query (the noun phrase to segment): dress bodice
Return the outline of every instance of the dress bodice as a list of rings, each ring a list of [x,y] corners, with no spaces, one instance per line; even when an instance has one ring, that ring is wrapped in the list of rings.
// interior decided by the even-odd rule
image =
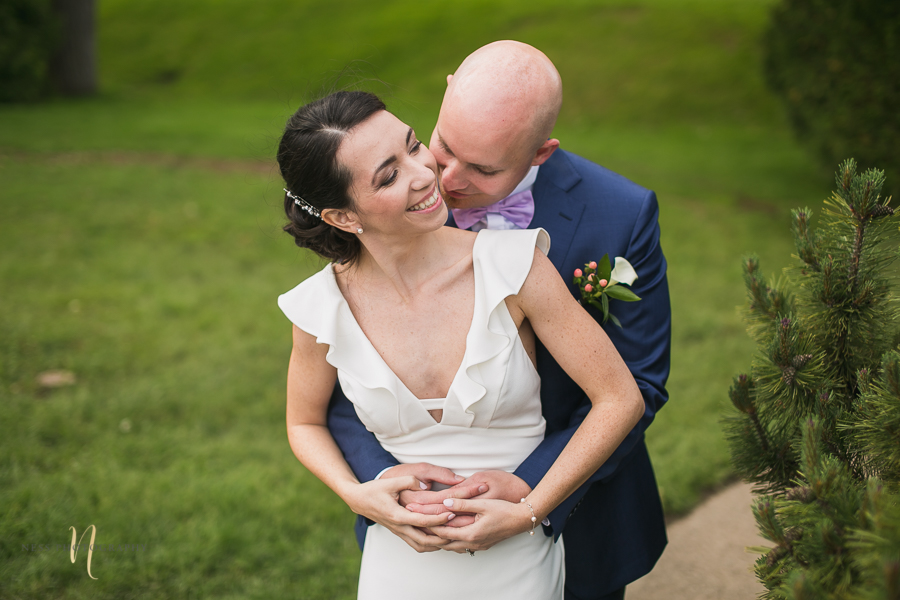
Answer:
[[[279,306],[292,322],[330,347],[325,360],[337,369],[339,381],[347,398],[352,402],[361,421],[400,462],[429,462],[450,468],[461,475],[489,468],[513,471],[543,438],[545,423],[541,413],[539,377],[522,344],[504,299],[519,292],[530,271],[536,246],[545,253],[549,250],[549,236],[541,229],[509,231],[484,230],[479,232],[472,250],[475,286],[473,318],[467,336],[464,356],[441,406],[432,399],[427,407],[394,374],[360,328],[338,286],[331,264],[279,298]],[[436,422],[427,410],[437,408],[444,410],[441,422]]]

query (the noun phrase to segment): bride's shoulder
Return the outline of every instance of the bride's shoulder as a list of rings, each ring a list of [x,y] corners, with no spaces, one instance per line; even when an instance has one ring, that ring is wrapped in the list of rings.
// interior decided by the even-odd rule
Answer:
[[[445,226],[440,229],[440,233],[448,239],[454,240],[460,243],[467,243],[473,246],[478,234],[471,231],[449,226]]]
[[[443,237],[444,243],[448,249],[452,249],[452,252],[460,257],[467,254],[471,256],[478,234],[467,230],[461,230],[454,227],[445,226],[439,231]]]

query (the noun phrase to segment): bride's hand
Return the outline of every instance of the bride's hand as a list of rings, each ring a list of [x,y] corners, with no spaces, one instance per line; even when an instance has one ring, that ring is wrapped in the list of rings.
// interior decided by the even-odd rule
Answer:
[[[381,475],[381,479],[407,476],[412,475],[427,486],[421,490],[417,489],[413,491],[406,490],[402,491],[399,497],[399,502],[402,507],[411,504],[440,504],[446,496],[434,499],[429,495],[434,493],[426,490],[432,490],[432,484],[437,483],[449,486],[455,486],[463,482],[464,478],[455,474],[449,469],[433,465],[429,463],[423,462],[397,465],[387,470]],[[439,512],[449,512],[443,510]],[[430,514],[440,514],[434,512]]]
[[[444,500],[450,498],[465,498],[484,497],[490,490],[490,479],[476,477],[493,472],[483,472],[467,479],[457,475],[448,469],[427,463],[400,464],[384,472],[380,478],[413,475],[428,486],[422,490],[403,490],[399,497],[399,503],[414,512],[432,515],[452,512],[442,504]],[[452,486],[440,491],[430,491],[434,482]],[[473,517],[458,517],[461,526],[473,522]],[[523,482],[527,489],[519,498],[531,491]],[[514,476],[503,472],[503,475]]]
[[[498,543],[515,535],[532,530],[532,512],[524,503],[510,502],[503,500],[488,499],[482,500],[453,499],[446,502],[450,511],[474,515],[475,522],[464,527],[442,526],[431,527],[432,532],[449,542],[442,549],[458,552],[486,550]],[[535,535],[544,535],[539,526]]]
[[[418,514],[400,506],[399,497],[402,492],[408,490],[424,490],[428,486],[412,476],[383,478],[361,484],[355,484],[342,495],[353,511],[382,525],[399,537],[418,552],[429,552],[441,549],[449,541],[427,532],[428,528],[446,524],[456,516],[450,511],[435,515]]]
[[[526,482],[514,474],[499,470],[489,470],[475,473],[460,483],[448,489],[438,492],[404,492],[401,496],[401,504],[404,497],[411,498],[413,503],[405,503],[407,509],[426,514],[438,514],[452,510],[443,505],[443,501],[447,499],[498,499],[515,502],[531,493],[531,488]],[[450,522],[448,526],[461,527],[472,524],[475,520],[473,516],[462,514],[456,510],[457,517]]]

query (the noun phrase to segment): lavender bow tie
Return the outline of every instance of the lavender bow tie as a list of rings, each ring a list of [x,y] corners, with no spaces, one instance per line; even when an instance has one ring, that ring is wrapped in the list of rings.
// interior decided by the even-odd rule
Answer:
[[[534,202],[531,190],[526,190],[509,196],[491,206],[452,210],[455,222],[460,229],[468,229],[486,217],[488,213],[499,214],[519,228],[524,229],[531,223],[534,213]]]

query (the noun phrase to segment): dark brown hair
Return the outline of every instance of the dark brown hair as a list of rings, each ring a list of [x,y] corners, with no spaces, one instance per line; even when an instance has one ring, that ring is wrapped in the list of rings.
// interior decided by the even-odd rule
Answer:
[[[337,153],[342,141],[351,130],[376,113],[387,108],[376,95],[366,92],[343,92],[334,93],[303,106],[288,120],[278,148],[277,159],[287,189],[295,196],[301,197],[320,212],[325,209],[352,209],[352,200],[349,195],[352,174],[337,159]],[[333,262],[352,263],[359,257],[361,245],[356,235],[334,228],[296,205],[293,199],[285,193],[284,206],[288,222],[282,229],[293,236],[298,246],[310,249]]]

